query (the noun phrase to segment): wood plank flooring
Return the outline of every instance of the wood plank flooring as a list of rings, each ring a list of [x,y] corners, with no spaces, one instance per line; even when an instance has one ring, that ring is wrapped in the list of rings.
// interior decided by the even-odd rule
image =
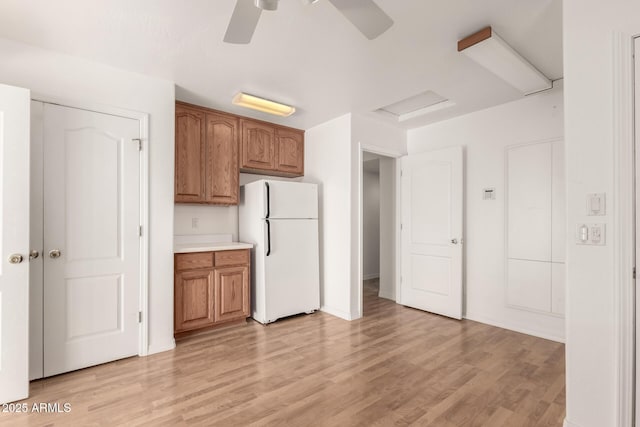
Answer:
[[[31,386],[31,397],[23,403],[71,403],[71,413],[0,414],[0,426],[110,426],[114,425],[145,426],[217,425],[222,426],[266,425],[271,426],[561,426],[564,415],[564,345],[470,321],[457,321],[404,307],[377,297],[376,281],[369,281],[365,287],[365,318],[348,322],[323,313],[285,319],[265,327],[253,321],[187,338],[179,342],[175,350],[142,358],[135,357],[34,382]]]

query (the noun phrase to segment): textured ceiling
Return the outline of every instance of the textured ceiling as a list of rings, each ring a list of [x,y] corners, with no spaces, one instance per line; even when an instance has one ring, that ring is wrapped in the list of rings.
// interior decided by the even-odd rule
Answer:
[[[488,25],[552,80],[562,77],[561,0],[375,0],[396,22],[389,31],[373,41],[366,40],[329,2],[321,0],[310,7],[300,0],[281,0],[277,12],[263,12],[251,45],[232,45],[221,42],[236,0],[0,0],[0,37],[75,55],[129,70],[175,81],[178,99],[305,129],[349,112],[366,113],[425,91],[431,90],[456,103],[454,107],[402,123],[402,127],[411,128],[521,98],[516,90],[456,51],[457,40]],[[232,106],[231,98],[239,90],[294,105],[299,110],[292,117],[280,119]]]

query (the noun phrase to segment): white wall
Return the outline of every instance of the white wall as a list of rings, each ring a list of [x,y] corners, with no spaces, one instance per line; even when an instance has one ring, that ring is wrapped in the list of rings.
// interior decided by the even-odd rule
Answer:
[[[363,174],[363,279],[379,278],[380,274],[380,177],[379,173],[365,171]],[[368,161],[370,162],[378,162],[378,159]]]
[[[557,340],[564,340],[564,321],[560,318],[507,307],[505,300],[505,196],[505,171],[504,167],[505,147],[509,145],[563,137],[563,93],[559,88],[513,102],[409,131],[408,136],[408,154],[454,146],[465,146],[465,275],[466,279],[465,300],[465,317],[475,320],[511,329]],[[497,196],[495,201],[482,201],[482,190],[487,187],[495,187]]]
[[[396,176],[395,159],[387,157],[380,157],[379,162],[380,198],[380,264],[379,297],[395,300],[396,282],[396,235],[395,231],[397,226],[396,221]]]
[[[563,15],[565,85],[567,175],[568,189],[568,227],[570,231],[567,242],[568,288],[567,321],[567,424],[571,426],[617,426],[617,389],[616,326],[618,322],[615,302],[614,262],[617,261],[615,247],[618,242],[613,234],[616,215],[614,193],[614,184],[617,171],[614,165],[613,137],[616,127],[613,117],[613,33],[624,33],[628,37],[640,33],[640,2],[629,0],[563,0]],[[607,228],[606,246],[598,247],[578,246],[574,244],[571,232],[579,221],[605,223]],[[607,215],[596,220],[585,216],[585,195],[594,192],[607,192]]]
[[[150,153],[150,204],[149,301],[149,353],[167,350],[174,346],[173,332],[173,220],[174,116],[174,83],[129,72],[81,59],[6,40],[0,38],[0,82],[30,89],[33,95],[42,95],[75,102],[99,104],[148,113],[150,117],[149,149]]]
[[[351,320],[350,299],[351,256],[350,252],[351,232],[351,115],[348,114],[305,131],[305,181],[319,183],[320,272],[321,296],[321,309],[334,315]]]

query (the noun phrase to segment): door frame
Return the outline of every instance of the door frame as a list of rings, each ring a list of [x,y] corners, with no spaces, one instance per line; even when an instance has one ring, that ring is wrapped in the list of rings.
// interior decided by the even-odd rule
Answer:
[[[635,235],[636,209],[636,190],[635,186],[636,172],[634,90],[634,43],[640,41],[632,35],[614,31],[612,35],[612,85],[614,170],[613,201],[613,231],[612,238],[614,253],[614,275],[613,279],[614,305],[616,316],[615,354],[617,375],[615,388],[618,426],[633,426],[635,422],[636,392],[636,322],[635,318],[637,306],[635,288],[634,269],[636,265],[636,248],[637,240]]]
[[[64,99],[35,92],[31,92],[31,100],[105,114],[131,119],[139,121],[142,148],[140,154],[140,222],[142,233],[140,240],[140,254],[139,265],[140,269],[139,286],[139,310],[142,314],[138,332],[139,337],[138,350],[138,356],[147,356],[149,351],[149,312],[148,308],[149,292],[149,213],[149,116],[150,114],[111,106],[98,103]]]
[[[407,153],[391,150],[387,148],[361,142],[358,142],[358,175],[357,179],[358,185],[358,219],[356,229],[357,249],[357,267],[356,282],[352,284],[352,295],[354,295],[357,302],[357,309],[356,313],[352,313],[352,320],[362,317],[363,313],[363,289],[362,285],[363,277],[363,233],[362,231],[363,223],[363,152],[367,152],[391,158],[395,160],[395,220],[394,225],[395,231],[395,274],[396,302],[400,297],[400,259],[401,255],[400,236],[400,191],[401,189],[399,159]]]

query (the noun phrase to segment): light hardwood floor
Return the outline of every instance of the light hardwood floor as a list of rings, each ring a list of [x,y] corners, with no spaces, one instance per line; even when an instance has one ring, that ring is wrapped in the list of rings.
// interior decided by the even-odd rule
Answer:
[[[457,321],[400,306],[376,296],[376,284],[374,280],[365,284],[365,318],[349,322],[321,313],[282,320],[266,327],[252,322],[182,339],[175,350],[143,358],[131,358],[35,382],[31,386],[31,397],[25,403],[42,402],[71,403],[71,412],[58,414],[0,414],[0,426],[40,425],[147,426],[209,425],[232,426],[255,425],[290,426],[388,426],[397,425],[444,426],[560,426],[564,417],[564,345],[470,321]]]

